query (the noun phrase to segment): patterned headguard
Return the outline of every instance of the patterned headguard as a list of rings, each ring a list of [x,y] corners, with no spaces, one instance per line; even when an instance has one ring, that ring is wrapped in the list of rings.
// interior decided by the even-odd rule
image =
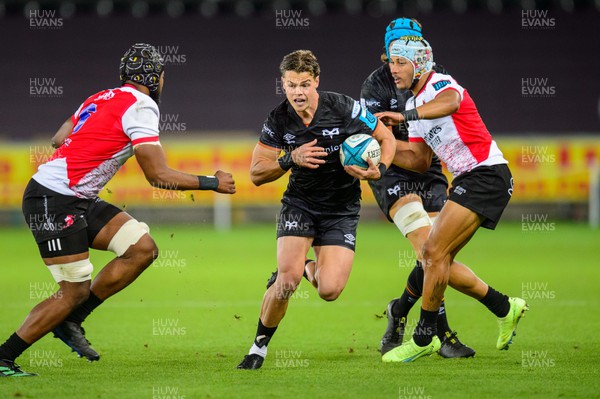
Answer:
[[[121,59],[119,68],[120,72],[120,80],[122,85],[129,80],[148,88],[153,99],[156,99],[159,86],[160,76],[164,69],[164,61],[162,57],[155,47],[151,45],[143,43],[136,43],[128,49]]]
[[[385,49],[386,55],[388,59],[390,58],[389,49],[391,42],[400,38],[404,36],[418,36],[422,37],[421,28],[418,23],[408,18],[399,18],[390,22],[390,23],[386,28],[385,39],[384,37],[385,45]]]
[[[389,48],[389,52],[392,57],[401,57],[406,59],[412,63],[413,67],[413,84],[411,88],[415,86],[421,76],[426,73],[432,70],[434,65],[432,49],[428,42],[421,36],[404,36],[392,42]]]

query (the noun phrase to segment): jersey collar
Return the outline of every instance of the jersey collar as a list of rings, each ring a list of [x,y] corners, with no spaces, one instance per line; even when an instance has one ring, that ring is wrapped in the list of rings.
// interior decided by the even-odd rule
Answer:
[[[415,96],[415,98],[419,96],[421,93],[426,87],[428,83],[436,72],[432,70],[424,84],[419,91]]]

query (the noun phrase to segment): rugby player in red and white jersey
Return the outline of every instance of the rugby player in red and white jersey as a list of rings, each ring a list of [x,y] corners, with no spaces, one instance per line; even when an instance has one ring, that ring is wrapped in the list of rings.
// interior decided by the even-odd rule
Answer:
[[[167,166],[164,153],[159,141],[159,115],[158,104],[164,81],[164,61],[154,46],[139,43],[132,46],[121,59],[120,70],[121,87],[102,91],[89,97],[59,129],[52,139],[52,144],[57,150],[47,162],[41,165],[28,184],[23,197],[23,213],[38,245],[41,257],[59,286],[58,292],[33,308],[21,326],[0,348],[0,376],[14,377],[36,375],[22,371],[14,360],[35,342],[51,331],[81,357],[85,357],[91,361],[100,359],[98,353],[92,349],[85,337],[81,324],[86,317],[105,300],[130,284],[151,264],[158,254],[158,249],[145,223],[139,222],[125,212],[99,198],[98,193],[128,159],[134,155],[150,185],[166,189],[189,190],[213,190],[220,193],[235,194],[235,186],[231,174],[218,170],[214,176],[198,176],[173,170]],[[89,258],[89,248],[112,251],[117,255],[91,281],[92,265]]]
[[[421,316],[411,340],[384,354],[381,359],[386,362],[410,362],[440,350],[440,341],[436,334],[436,323],[438,312],[448,281],[451,267],[457,254],[468,242],[480,226],[490,229],[494,229],[512,195],[513,181],[507,162],[484,124],[470,95],[451,76],[433,71],[433,60],[432,49],[422,36],[403,36],[391,43],[389,47],[391,73],[397,88],[411,90],[413,95],[406,103],[405,111],[398,113],[388,111],[376,114],[387,126],[408,122],[409,143],[398,141],[394,164],[403,168],[423,173],[429,169],[434,152],[446,164],[454,178],[449,196],[434,224],[421,250],[423,261],[424,276]],[[497,349],[508,349],[520,318],[528,308],[526,302],[520,298],[509,298],[498,318],[500,333],[497,344]]]

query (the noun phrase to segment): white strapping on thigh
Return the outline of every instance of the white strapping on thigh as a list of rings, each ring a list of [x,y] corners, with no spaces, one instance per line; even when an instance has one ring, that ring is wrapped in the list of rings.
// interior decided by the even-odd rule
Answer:
[[[47,266],[52,275],[57,283],[62,281],[73,282],[83,282],[91,279],[91,274],[93,270],[93,266],[89,259],[90,258],[85,259],[69,263],[56,265],[49,265]]]
[[[432,223],[427,213],[424,209],[422,203],[417,201],[409,202],[401,207],[396,213],[393,218],[394,222],[405,237],[406,235],[422,227],[431,226]]]
[[[136,244],[143,235],[149,233],[150,230],[147,224],[138,221],[134,219],[132,219],[123,224],[119,230],[115,234],[108,245],[107,249],[113,252],[118,256],[122,256],[130,246]]]

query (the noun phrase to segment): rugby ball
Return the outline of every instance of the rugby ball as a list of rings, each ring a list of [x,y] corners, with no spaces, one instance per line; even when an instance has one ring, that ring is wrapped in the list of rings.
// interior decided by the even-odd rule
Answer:
[[[375,165],[379,165],[381,154],[381,149],[379,143],[372,136],[365,134],[356,134],[347,138],[343,143],[340,149],[340,160],[343,166],[347,166],[354,165],[362,169],[367,169],[368,167],[367,159],[370,158]]]

